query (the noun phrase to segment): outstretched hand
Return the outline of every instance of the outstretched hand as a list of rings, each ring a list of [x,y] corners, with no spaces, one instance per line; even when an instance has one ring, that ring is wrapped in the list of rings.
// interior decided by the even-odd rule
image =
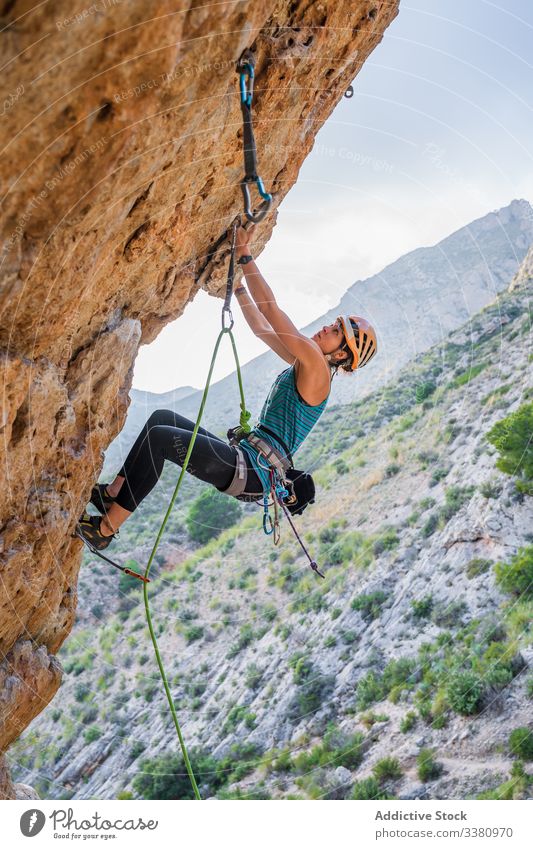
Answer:
[[[250,243],[253,237],[255,228],[255,224],[252,223],[246,230],[241,226],[237,229],[236,236],[236,251],[237,257],[245,255],[251,254],[251,250]]]

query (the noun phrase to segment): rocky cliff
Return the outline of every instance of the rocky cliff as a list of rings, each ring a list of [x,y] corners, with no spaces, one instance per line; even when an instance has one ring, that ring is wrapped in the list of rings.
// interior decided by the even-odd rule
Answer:
[[[272,212],[261,229],[258,248],[268,239],[276,217],[275,209],[293,183],[318,131],[396,14],[398,3],[384,0],[219,3],[207,6],[190,3],[179,9],[171,1],[94,4],[64,1],[51,4],[5,3],[3,10],[4,78],[3,153],[0,172],[5,189],[2,223],[2,279],[0,298],[3,391],[0,526],[2,533],[0,751],[5,748],[49,701],[60,683],[61,672],[53,656],[71,630],[75,615],[80,543],[69,536],[101,465],[104,450],[120,429],[127,409],[132,367],[139,344],[151,341],[168,321],[179,314],[201,285],[216,294],[221,287],[228,250],[220,240],[242,203],[238,182],[242,175],[242,127],[235,63],[245,48],[252,48],[256,61],[255,125],[261,175],[274,196]],[[260,158],[261,144],[267,136],[276,157]],[[3,780],[4,796],[13,792]]]

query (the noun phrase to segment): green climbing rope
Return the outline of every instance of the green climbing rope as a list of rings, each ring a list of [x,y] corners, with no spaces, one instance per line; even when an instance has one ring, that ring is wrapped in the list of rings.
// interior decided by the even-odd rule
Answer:
[[[233,335],[230,328],[223,327],[218,336],[213,353],[205,387],[196,422],[188,448],[176,486],[157,536],[147,564],[144,577],[148,578],[153,561],[167,522],[179,491],[193,448],[205,407],[213,370],[221,340],[224,334],[229,334],[234,354],[238,379],[241,402],[241,411],[246,412],[244,393],[239,360]],[[159,670],[174,723],[186,767],[196,799],[201,800],[200,794],[182,734],[159,649],[152,621],[149,604],[148,589],[148,584],[144,583],[144,600],[147,622],[156,657]]]
[[[240,428],[245,433],[251,432],[249,422],[251,414],[246,408],[240,365],[234,338],[232,333],[233,321],[230,305],[233,289],[236,239],[237,228],[242,223],[238,215],[232,225],[230,258],[224,303],[222,310],[222,327],[216,342],[197,418],[177,483],[151,552],[146,568],[144,578],[148,579],[151,567],[166,525],[180,488],[194,445],[204,410],[213,370],[221,340],[224,334],[229,333],[235,360],[240,396]],[[253,92],[254,58],[250,51],[246,51],[236,68],[240,76],[241,100],[244,121],[243,130],[244,159],[246,173],[241,185],[245,201],[245,211],[247,219],[258,222],[263,219],[272,201],[272,196],[265,192],[261,179],[257,175],[256,153],[251,120],[251,104]],[[185,764],[196,800],[201,798],[180,727],[154,630],[149,606],[148,583],[145,582],[143,587],[146,618],[161,677],[179,741]],[[258,213],[252,214],[248,185],[250,181],[256,182],[259,192],[264,200]],[[246,74],[249,78],[248,91],[246,84]],[[229,325],[225,326],[228,318]]]

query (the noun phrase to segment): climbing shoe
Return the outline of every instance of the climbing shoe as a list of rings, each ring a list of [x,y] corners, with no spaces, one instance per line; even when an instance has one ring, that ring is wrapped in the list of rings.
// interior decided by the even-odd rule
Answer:
[[[90,548],[99,551],[106,549],[114,538],[120,533],[117,530],[113,535],[105,536],[100,532],[100,523],[103,517],[97,516],[91,516],[85,512],[78,522],[75,529],[75,535],[82,539]]]
[[[90,503],[92,503],[97,510],[102,514],[106,514],[114,503],[114,498],[107,493],[105,484],[96,484],[91,491]]]

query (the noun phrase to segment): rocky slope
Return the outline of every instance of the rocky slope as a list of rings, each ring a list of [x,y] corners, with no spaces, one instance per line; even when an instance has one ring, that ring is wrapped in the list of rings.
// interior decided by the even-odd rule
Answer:
[[[474,221],[432,246],[420,248],[405,255],[372,277],[355,283],[346,293],[336,307],[303,329],[307,333],[311,333],[344,312],[370,316],[378,330],[380,356],[353,381],[334,381],[332,399],[338,403],[345,404],[363,396],[388,380],[409,360],[446,337],[451,330],[460,326],[507,287],[533,239],[533,210],[526,200],[514,200],[510,205]],[[222,432],[234,421],[239,402],[236,375],[232,374],[212,385],[203,421],[206,427]],[[242,369],[248,407],[257,415],[273,378],[279,372],[279,358],[268,352],[246,364]],[[136,397],[133,393],[125,428],[106,452],[106,468],[116,471],[132,442],[145,411],[139,410]],[[201,391],[180,399],[175,409],[195,421],[201,398]],[[167,392],[161,399],[160,407],[173,406]],[[276,291],[276,281],[270,281]]]
[[[398,3],[382,0],[300,2],[253,0],[247,3],[187,4],[179,9],[170,1],[93,4],[61,0],[52,4],[3,4],[4,85],[3,148],[0,170],[3,185],[1,314],[0,333],[3,390],[0,525],[2,536],[2,594],[0,600],[0,682],[0,753],[48,702],[60,684],[60,669],[53,656],[71,630],[75,614],[81,544],[69,535],[102,465],[103,452],[122,427],[127,407],[133,362],[140,343],[150,342],[170,319],[177,317],[201,285],[216,294],[221,288],[228,252],[223,233],[243,206],[238,184],[242,174],[242,124],[235,62],[248,47],[256,55],[255,125],[261,175],[274,196],[273,209],[261,229],[259,248],[270,236],[279,203],[291,187],[318,131],[398,11]],[[278,155],[267,161],[260,153],[265,134]],[[3,780],[1,794],[13,793]]]
[[[521,776],[507,745],[511,730],[530,725],[533,688],[532,595],[508,596],[495,579],[495,562],[508,562],[520,547],[532,543],[532,501],[516,491],[513,479],[496,470],[494,450],[485,438],[493,424],[531,398],[531,281],[522,273],[520,284],[413,363],[366,403],[328,409],[302,449],[301,463],[314,469],[318,500],[297,522],[327,576],[323,582],[310,572],[285,524],[279,550],[260,531],[260,512],[252,507],[240,523],[203,548],[188,553],[175,527],[169,537],[151,593],[155,622],[186,738],[193,751],[203,793],[245,798],[370,798],[379,793],[398,798],[467,798],[492,789],[495,797],[531,796],[531,778]],[[150,776],[158,769],[169,774],[167,788],[181,781],[172,724],[154,665],[138,587],[123,587],[98,564],[88,562],[82,583],[84,617],[60,653],[68,672],[60,696],[10,752],[14,774],[50,798],[129,798],[149,793]],[[154,501],[135,517],[140,549],[122,548],[143,562],[146,528],[162,511]],[[466,714],[457,708],[458,690],[464,700],[474,691],[478,708]],[[429,747],[437,764],[420,776],[418,758]]]

